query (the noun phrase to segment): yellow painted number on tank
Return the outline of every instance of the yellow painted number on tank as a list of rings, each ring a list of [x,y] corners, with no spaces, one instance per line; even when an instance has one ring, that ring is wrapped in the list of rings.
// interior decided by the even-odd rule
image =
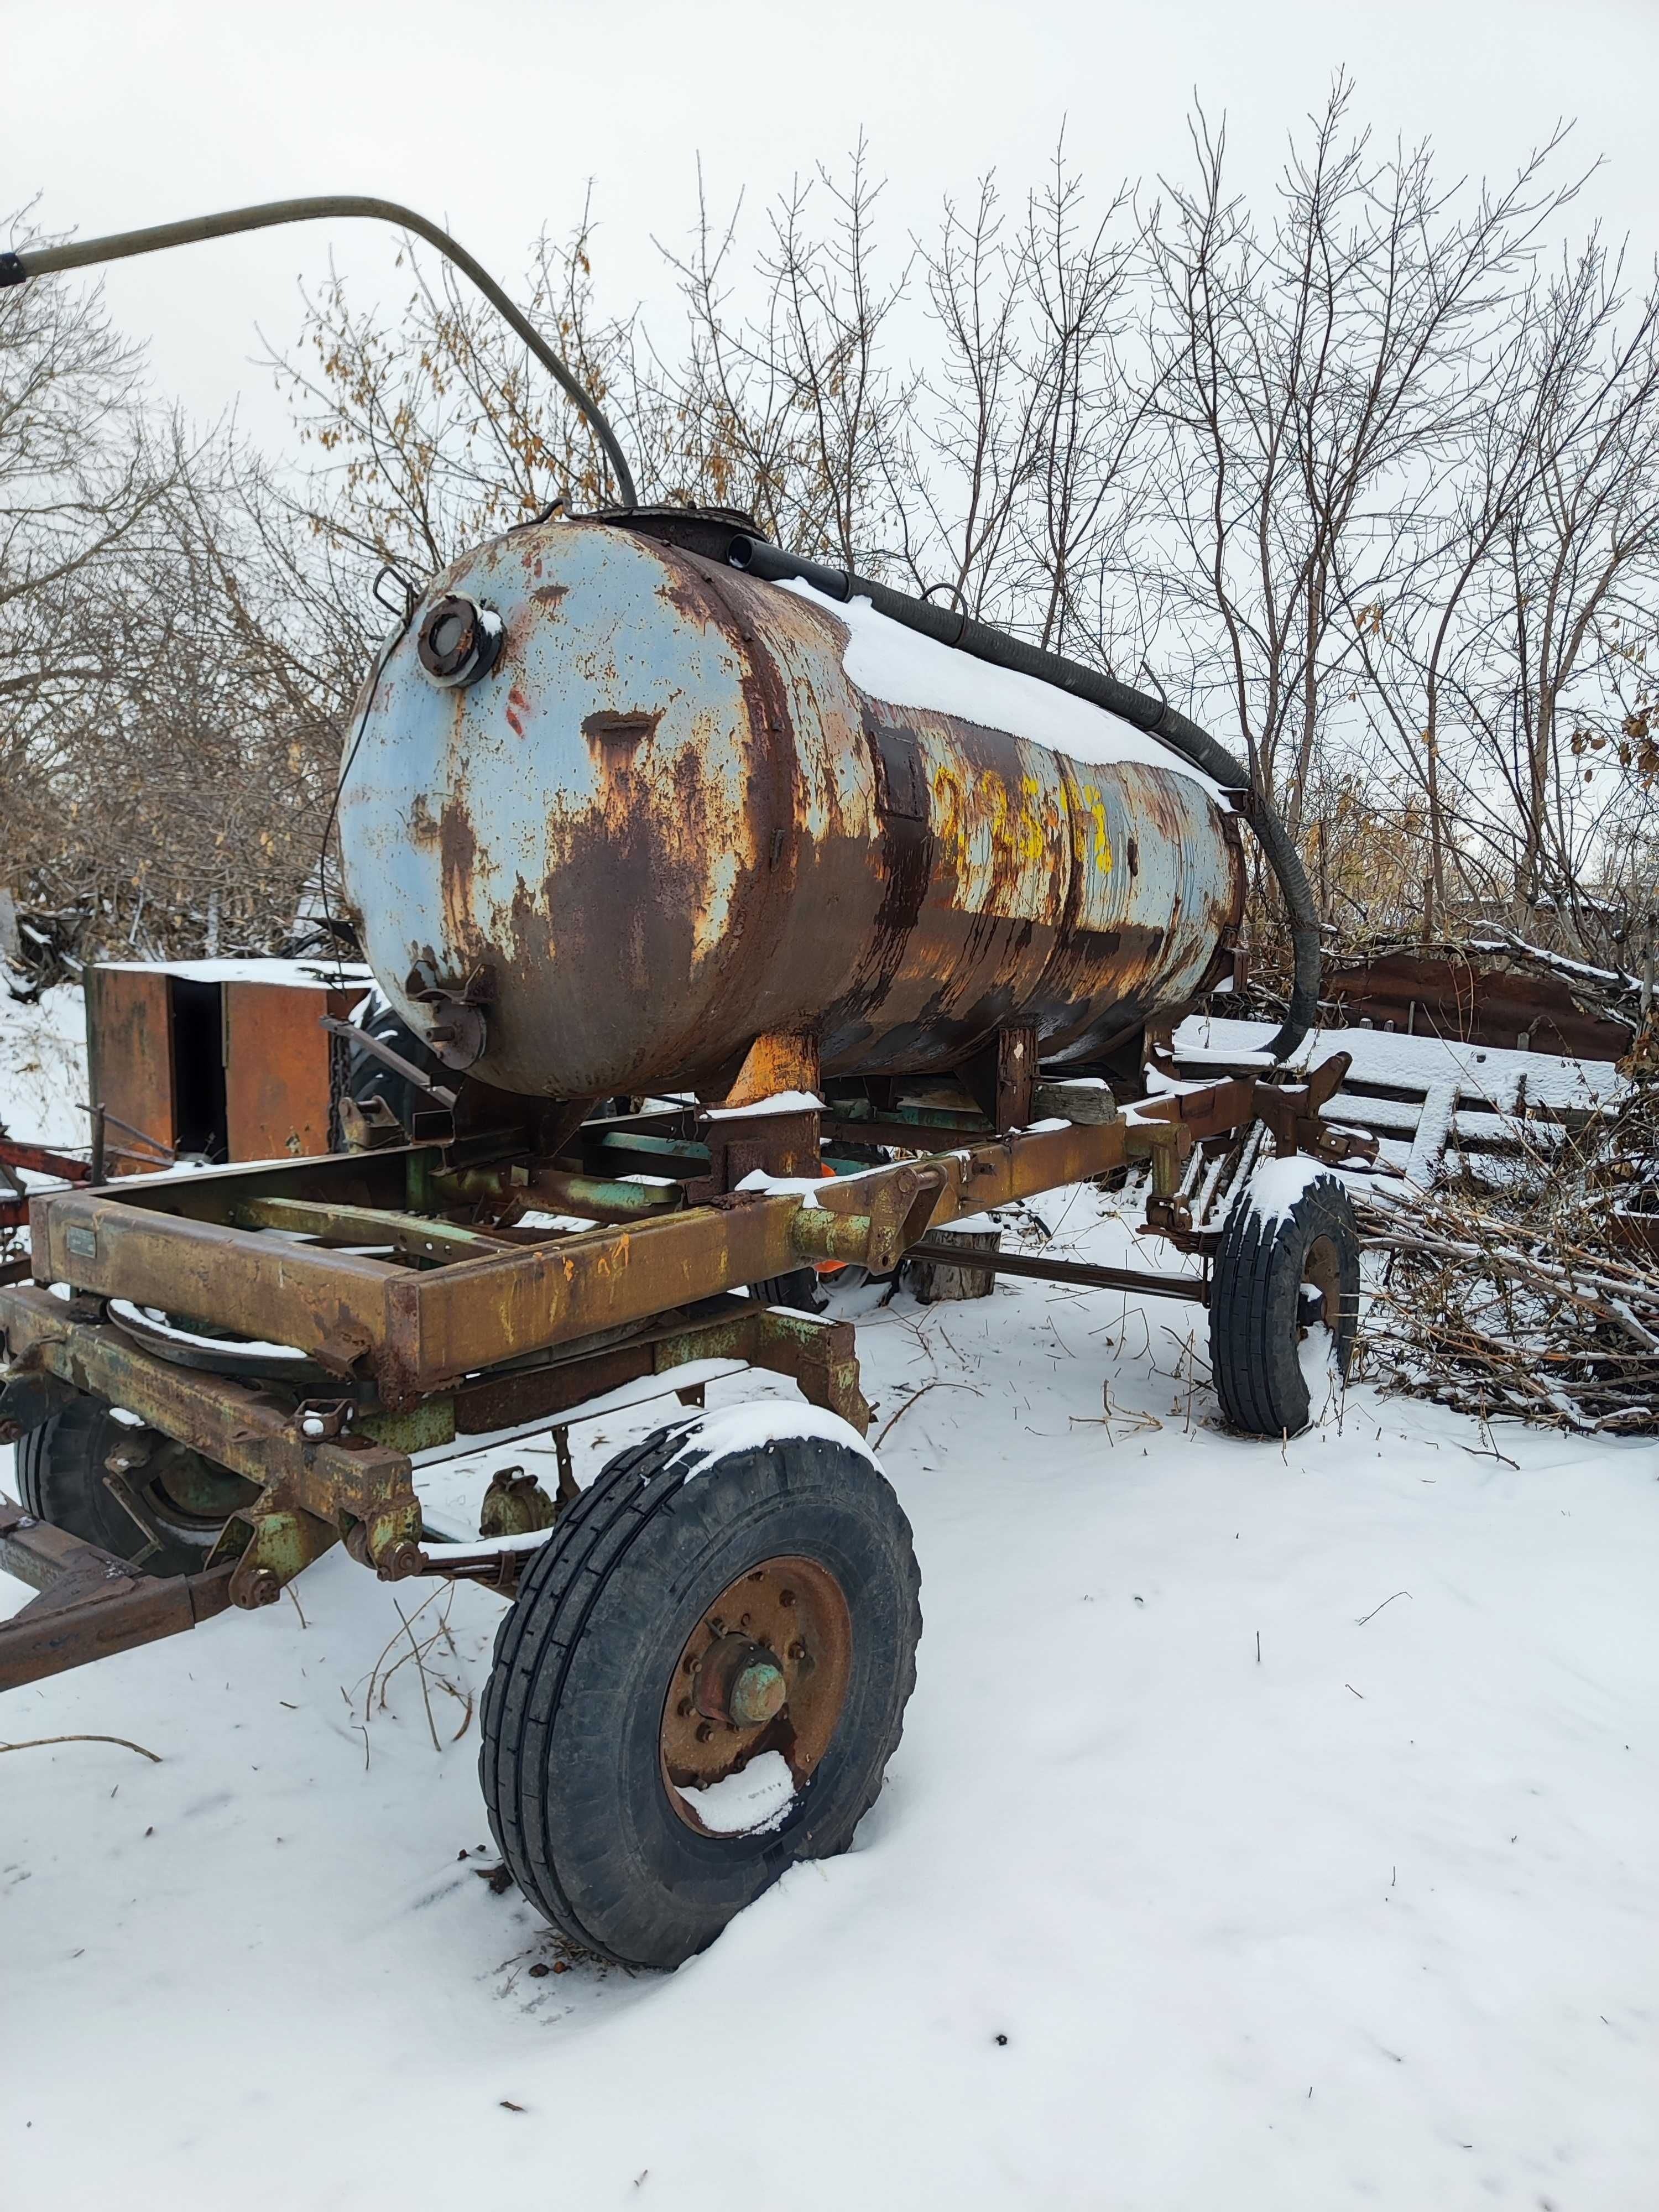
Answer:
[[[964,872],[968,860],[961,784],[951,768],[942,763],[934,767],[932,781],[935,807],[933,830],[939,849],[948,856],[957,877]]]
[[[1045,804],[1041,780],[1029,775],[1020,777],[1017,796],[1009,782],[993,770],[982,769],[969,787],[952,767],[940,763],[933,769],[932,785],[934,801],[933,833],[939,847],[951,856],[960,876],[971,866],[971,842],[976,832],[988,837],[994,862],[1010,860],[1019,869],[1041,866],[1048,851],[1052,808]]]
[[[1022,776],[1017,798],[1003,778],[989,769],[980,772],[979,794],[988,811],[992,848],[1000,855],[1006,854],[1019,868],[1039,865],[1048,849],[1043,821],[1034,802],[1042,799],[1042,785],[1036,777]]]
[[[1107,830],[1104,805],[1098,787],[1090,785],[1079,786],[1079,796],[1093,823],[1093,857],[1096,867],[1103,875],[1110,873],[1113,865],[1112,849]]]

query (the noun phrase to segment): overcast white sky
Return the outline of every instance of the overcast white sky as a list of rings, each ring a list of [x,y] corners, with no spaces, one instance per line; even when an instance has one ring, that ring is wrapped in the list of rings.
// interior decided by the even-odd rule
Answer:
[[[1605,162],[1580,204],[1650,259],[1659,242],[1651,110],[1659,70],[1659,0],[836,0],[739,6],[725,0],[331,0],[227,6],[222,0],[0,0],[5,89],[0,116],[0,210],[43,193],[42,222],[88,235],[264,198],[330,190],[373,192],[413,204],[450,227],[514,291],[536,231],[566,227],[594,181],[605,300],[663,301],[666,289],[651,237],[684,234],[700,152],[717,204],[746,185],[753,205],[818,159],[835,160],[864,129],[888,178],[893,231],[927,226],[944,188],[964,191],[989,166],[1015,191],[1038,173],[1064,121],[1070,152],[1100,191],[1182,162],[1189,97],[1228,117],[1243,174],[1269,177],[1289,123],[1322,99],[1334,70],[1345,64],[1358,80],[1358,111],[1382,137],[1432,135],[1445,173],[1503,173],[1560,118],[1577,118],[1574,161]],[[323,273],[330,253],[368,285],[390,281],[391,248],[362,224],[202,246],[111,270],[107,297],[125,327],[151,340],[156,387],[208,415],[239,400],[246,424],[274,443],[285,420],[256,356],[255,321],[277,339],[294,331],[296,278]]]

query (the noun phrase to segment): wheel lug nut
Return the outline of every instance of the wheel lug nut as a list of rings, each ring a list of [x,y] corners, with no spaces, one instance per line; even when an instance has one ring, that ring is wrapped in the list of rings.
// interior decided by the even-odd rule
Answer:
[[[689,1698],[683,1698],[678,1701],[676,1711],[680,1718],[689,1717],[693,1710],[692,1700]]]
[[[793,1607],[796,1601],[795,1593],[787,1589],[781,1591],[779,1601],[783,1607]]]
[[[705,1720],[699,1723],[696,1732],[697,1741],[705,1743],[711,1740],[713,1733],[713,1725]]]

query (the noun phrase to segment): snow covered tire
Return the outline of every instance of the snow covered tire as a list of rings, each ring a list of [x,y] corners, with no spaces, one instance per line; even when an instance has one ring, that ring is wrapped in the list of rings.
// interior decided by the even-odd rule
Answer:
[[[880,1790],[913,1687],[921,1620],[911,1530],[890,1486],[854,1441],[823,1431],[720,1449],[720,1414],[668,1427],[611,1461],[536,1554],[500,1631],[483,1704],[479,1775],[495,1839],[519,1888],[574,1945],[633,1966],[671,1969],[702,1949],[795,1861],[842,1852]],[[684,1655],[710,1632],[720,1652],[738,1625],[712,1619],[721,1593],[763,1581],[762,1570],[820,1577],[845,1600],[834,1713],[801,1778],[793,1717],[810,1703],[806,1689],[760,1726],[757,1751],[786,1746],[778,1766],[786,1794],[777,1812],[739,1832],[707,1832],[672,1782],[664,1746],[702,1682]],[[790,1652],[810,1673],[815,1664],[804,1643]],[[740,1771],[757,1755],[738,1745]]]
[[[1211,1366],[1224,1420],[1235,1431],[1276,1439],[1302,1432],[1314,1411],[1300,1353],[1308,1327],[1322,1322],[1329,1330],[1336,1375],[1346,1380],[1357,1322],[1359,1276],[1358,1231],[1348,1193],[1334,1174],[1314,1175],[1285,1209],[1273,1215],[1261,1207],[1259,1194],[1248,1186],[1236,1200],[1224,1229],[1214,1266],[1210,1310]]]

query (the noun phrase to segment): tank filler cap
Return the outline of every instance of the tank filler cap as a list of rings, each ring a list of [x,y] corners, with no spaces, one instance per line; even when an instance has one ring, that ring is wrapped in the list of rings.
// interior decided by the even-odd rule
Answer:
[[[498,615],[466,598],[451,595],[438,600],[425,615],[417,636],[417,653],[422,669],[434,684],[444,689],[465,688],[488,674],[498,659],[503,639],[503,626]]]

